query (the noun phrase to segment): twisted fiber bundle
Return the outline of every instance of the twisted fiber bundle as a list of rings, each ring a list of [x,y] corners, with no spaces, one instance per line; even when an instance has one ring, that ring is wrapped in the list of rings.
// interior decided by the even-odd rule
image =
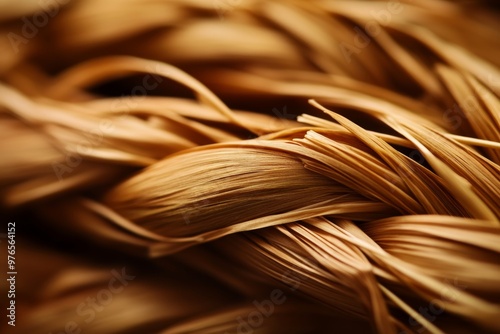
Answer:
[[[56,333],[80,330],[87,333],[491,333],[500,332],[500,66],[499,14],[493,1],[463,2],[417,0],[397,1],[292,1],[226,0],[118,1],[74,0],[63,6],[48,7],[34,1],[6,3],[1,13],[0,102],[0,200],[3,220],[16,219],[18,228],[17,323],[15,329],[2,322],[2,329],[19,333]],[[107,302],[92,309],[81,308],[89,297],[101,296],[122,266],[131,280]],[[46,14],[46,25],[34,18]]]

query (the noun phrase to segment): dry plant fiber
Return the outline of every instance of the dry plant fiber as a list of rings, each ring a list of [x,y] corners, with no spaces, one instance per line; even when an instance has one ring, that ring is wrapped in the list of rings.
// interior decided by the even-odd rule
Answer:
[[[1,333],[42,334],[119,334],[152,333],[174,334],[361,333],[500,333],[500,26],[500,11],[497,1],[395,0],[105,0],[0,0],[0,197],[2,281]]]

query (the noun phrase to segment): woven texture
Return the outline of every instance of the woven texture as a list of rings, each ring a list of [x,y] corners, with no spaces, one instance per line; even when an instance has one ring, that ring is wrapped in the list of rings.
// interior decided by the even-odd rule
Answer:
[[[4,1],[0,16],[0,166],[0,204],[2,221],[16,221],[17,234],[16,328],[3,319],[0,328],[13,333],[232,333],[500,333],[500,101],[500,13],[495,1],[391,0],[387,1],[141,0],[44,1]]]

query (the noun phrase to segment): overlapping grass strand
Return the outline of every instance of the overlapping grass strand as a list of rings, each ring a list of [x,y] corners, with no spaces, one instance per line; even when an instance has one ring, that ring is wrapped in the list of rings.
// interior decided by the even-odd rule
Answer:
[[[91,1],[75,0],[53,12],[32,38],[24,35],[26,21],[47,11],[31,1],[21,5],[9,0],[0,13],[0,32],[8,38],[0,40],[0,200],[1,216],[16,219],[27,239],[19,248],[18,304],[21,313],[17,333],[57,332],[79,317],[78,305],[106,288],[111,277],[107,268],[125,263],[138,277],[89,321],[77,321],[80,329],[93,333],[334,333],[500,333],[500,115],[500,12],[493,1],[402,0],[398,1],[284,0],[255,0]],[[12,32],[22,39],[14,45]],[[280,303],[272,296],[278,290]]]

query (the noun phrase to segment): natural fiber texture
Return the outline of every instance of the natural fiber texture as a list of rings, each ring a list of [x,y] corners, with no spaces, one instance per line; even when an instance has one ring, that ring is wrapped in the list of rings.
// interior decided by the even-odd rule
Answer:
[[[500,13],[495,1],[394,0],[384,1],[147,0],[55,1],[4,1],[0,16],[1,45],[0,70],[0,203],[3,221],[17,221],[17,316],[15,329],[2,320],[0,328],[15,333],[56,333],[77,330],[87,333],[427,333],[500,333],[500,38]],[[112,287],[121,271],[122,290]],[[97,305],[86,304],[90,297],[97,297]]]

